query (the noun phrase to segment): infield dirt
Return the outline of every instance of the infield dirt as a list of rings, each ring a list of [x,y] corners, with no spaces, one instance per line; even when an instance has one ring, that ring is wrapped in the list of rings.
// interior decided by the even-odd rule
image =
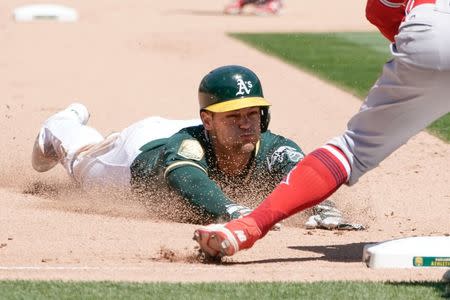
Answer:
[[[370,270],[360,261],[364,244],[402,237],[421,235],[448,235],[450,231],[450,177],[449,168],[450,146],[425,132],[419,134],[353,187],[344,187],[332,197],[352,221],[364,223],[368,230],[357,232],[307,230],[301,227],[304,215],[293,217],[280,232],[272,232],[249,251],[242,252],[222,264],[201,264],[196,258],[195,243],[191,239],[195,225],[169,222],[157,217],[137,202],[122,195],[110,196],[106,192],[94,198],[84,196],[68,178],[60,166],[44,174],[37,173],[31,168],[30,158],[33,142],[41,123],[50,115],[74,101],[81,101],[89,107],[92,116],[89,124],[105,134],[120,130],[135,121],[150,115],[178,118],[197,117],[197,89],[199,81],[206,72],[220,65],[237,64],[248,66],[260,76],[267,99],[273,103],[271,130],[296,140],[307,153],[343,130],[349,117],[359,109],[360,100],[314,77],[228,37],[224,32],[309,31],[360,31],[375,30],[364,18],[364,0],[334,1],[286,1],[284,13],[278,17],[224,16],[221,12],[225,1],[196,0],[152,1],[65,1],[80,12],[78,23],[58,23],[51,21],[16,24],[12,18],[12,10],[25,2],[17,0],[5,0],[0,3],[0,132],[1,139],[0,158],[0,279],[126,280],[131,281],[224,281],[403,280],[440,280],[443,269],[391,270]]]

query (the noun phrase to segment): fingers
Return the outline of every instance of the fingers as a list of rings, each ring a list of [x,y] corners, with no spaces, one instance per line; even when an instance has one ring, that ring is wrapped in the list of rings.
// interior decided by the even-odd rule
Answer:
[[[204,231],[200,229],[199,229],[194,232],[194,236],[193,238],[199,245],[202,251],[209,255],[210,256],[214,257],[221,256],[220,246],[217,239],[208,231]]]

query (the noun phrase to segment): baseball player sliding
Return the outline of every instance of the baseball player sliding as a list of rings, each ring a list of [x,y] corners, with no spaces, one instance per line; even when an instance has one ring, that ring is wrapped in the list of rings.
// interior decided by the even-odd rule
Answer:
[[[365,173],[374,168],[384,159],[427,125],[450,111],[450,0],[367,0],[366,17],[392,42],[390,46],[393,59],[385,64],[381,76],[370,91],[359,112],[351,118],[345,132],[309,154],[297,165],[265,200],[250,215],[223,225],[215,224],[197,229],[194,234],[194,238],[205,252],[212,256],[234,255],[237,251],[249,248],[259,239],[265,236],[272,225],[296,213],[319,203],[332,194],[344,183],[352,185]]]
[[[113,134],[105,138],[95,129],[86,125],[90,116],[87,107],[77,102],[47,119],[36,138],[32,156],[32,165],[37,171],[46,172],[60,162],[71,176],[87,191],[109,188],[132,190],[142,198],[158,196],[168,201],[174,190],[183,204],[200,216],[197,220],[208,220],[213,219],[230,220],[250,213],[249,205],[241,205],[231,199],[240,194],[260,202],[304,156],[299,146],[291,140],[267,131],[270,119],[269,104],[263,95],[262,86],[256,74],[243,66],[224,66],[211,71],[203,78],[199,87],[200,120],[169,120],[158,117],[149,117],[130,126],[119,133]],[[315,208],[320,211],[313,226],[330,228],[351,226],[343,229],[360,229],[344,222],[340,212],[331,204]],[[173,207],[176,203],[167,202],[167,206]]]
[[[281,0],[233,0],[232,2],[225,6],[224,11],[225,14],[230,14],[234,15],[239,14],[243,11],[244,7],[249,5],[253,5],[254,7],[253,13],[257,15],[274,15],[279,13],[283,5]]]

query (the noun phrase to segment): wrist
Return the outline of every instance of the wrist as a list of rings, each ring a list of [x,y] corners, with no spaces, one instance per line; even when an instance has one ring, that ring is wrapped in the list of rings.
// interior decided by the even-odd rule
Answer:
[[[226,209],[229,220],[238,219],[251,213],[252,211],[253,210],[247,207],[235,204],[231,204],[226,206]]]

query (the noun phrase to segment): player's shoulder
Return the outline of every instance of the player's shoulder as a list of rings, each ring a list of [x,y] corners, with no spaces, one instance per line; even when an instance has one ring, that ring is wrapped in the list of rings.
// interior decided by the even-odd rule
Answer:
[[[176,147],[181,144],[185,141],[190,141],[192,142],[187,142],[192,144],[194,143],[198,144],[202,146],[207,142],[203,125],[199,125],[197,126],[193,126],[184,128],[179,131],[170,137],[168,139],[166,143],[168,146],[172,145]]]
[[[172,136],[171,138],[178,139],[189,138],[193,138],[197,139],[203,136],[204,130],[204,129],[203,125],[195,125],[197,126],[192,126],[183,128]]]
[[[165,155],[169,161],[181,161],[186,160],[199,162],[204,160],[206,151],[209,147],[209,142],[206,137],[203,125],[198,125],[184,128],[169,138],[166,143],[165,148]]]

